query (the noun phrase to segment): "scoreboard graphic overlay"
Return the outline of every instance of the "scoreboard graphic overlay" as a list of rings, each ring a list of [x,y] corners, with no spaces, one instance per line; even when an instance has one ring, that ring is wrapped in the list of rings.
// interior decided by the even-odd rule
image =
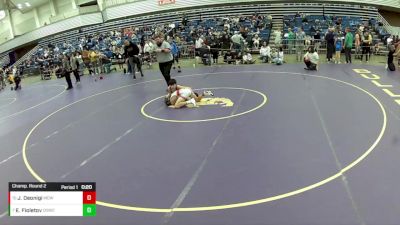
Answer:
[[[10,182],[9,185],[8,199],[9,207],[9,216],[96,216],[96,185],[94,182],[80,183],[57,183],[53,182],[45,183],[39,183],[35,182],[31,183],[25,182]]]

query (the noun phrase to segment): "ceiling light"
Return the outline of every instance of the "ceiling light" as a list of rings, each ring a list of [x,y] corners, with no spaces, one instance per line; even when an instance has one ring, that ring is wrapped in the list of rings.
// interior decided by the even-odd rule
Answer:
[[[17,6],[20,10],[22,8],[22,4],[18,4]]]
[[[25,4],[28,8],[29,7],[32,5],[28,2],[25,2]]]

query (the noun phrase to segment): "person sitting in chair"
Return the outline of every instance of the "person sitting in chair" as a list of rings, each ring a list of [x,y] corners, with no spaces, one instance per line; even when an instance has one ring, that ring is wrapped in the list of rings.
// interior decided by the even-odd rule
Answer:
[[[224,62],[229,64],[233,63],[233,65],[238,57],[238,53],[234,50],[233,49],[230,51],[225,53],[224,58]]]
[[[199,55],[201,58],[204,65],[211,65],[211,56],[210,47],[205,44],[206,43],[203,43],[201,48],[199,50]]]

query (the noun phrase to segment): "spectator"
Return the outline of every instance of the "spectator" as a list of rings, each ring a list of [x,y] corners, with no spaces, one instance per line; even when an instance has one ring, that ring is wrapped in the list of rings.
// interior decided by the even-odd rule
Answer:
[[[391,45],[388,45],[388,50],[389,50],[387,62],[386,67],[386,69],[389,69],[391,71],[395,71],[395,66],[393,62],[394,58],[395,50],[396,50],[394,45],[393,44],[389,44]]]
[[[277,52],[276,57],[273,61],[273,63],[275,63],[277,65],[282,65],[284,61],[284,57],[283,48],[281,47],[279,47],[279,52]]]
[[[78,70],[79,66],[79,63],[76,57],[76,55],[79,55],[79,53],[75,53],[71,55],[70,59],[70,63],[71,69],[75,77],[77,85],[78,84],[80,83],[80,78]]]
[[[231,51],[227,51],[224,55],[224,62],[230,64],[236,61],[238,57],[238,53],[234,50],[232,49]]]
[[[233,49],[237,50],[241,50],[241,44],[243,43],[244,39],[241,34],[240,35],[238,31],[235,31],[235,33],[231,38],[231,39],[233,45]]]
[[[202,37],[200,36],[196,39],[195,46],[195,50],[198,51],[199,51],[199,50],[203,45],[204,41]]]
[[[146,55],[146,53],[150,53],[152,51],[153,47],[153,43],[151,41],[147,40],[145,41],[145,45],[143,49],[143,51]]]
[[[318,65],[319,61],[319,56],[317,52],[315,51],[313,47],[309,47],[307,53],[303,56],[305,65],[306,63],[306,68],[303,69],[310,70],[317,70]]]
[[[210,43],[209,43],[211,50],[212,57],[213,59],[213,63],[216,64],[218,63],[218,59],[220,47],[220,43],[217,41],[215,36],[213,34],[210,38]]]
[[[371,52],[372,36],[368,33],[370,32],[366,31],[363,36],[362,39],[362,49],[361,62],[363,59],[364,54],[366,57],[366,62],[368,62]]]
[[[307,48],[310,47],[311,43],[311,36],[310,35],[306,35],[305,37],[304,44],[305,48],[309,49]],[[303,50],[304,52],[304,49]]]
[[[364,31],[364,26],[365,25],[361,24],[359,26],[359,30],[362,34]]]
[[[302,28],[299,28],[297,33],[296,36],[296,45],[297,57],[297,61],[300,61],[302,56],[304,52],[305,40],[305,33]]]
[[[395,44],[394,42],[395,51],[393,55],[393,56],[397,58],[398,65],[400,66],[400,40],[398,40]]]
[[[260,50],[260,59],[261,59],[263,63],[268,63],[271,57],[271,50],[270,46],[268,46],[267,42],[263,42],[263,45]]]
[[[98,70],[100,74],[105,73],[103,65],[103,59],[106,58],[106,55],[104,54],[98,50],[96,51],[97,57],[97,64]],[[100,75],[100,79],[103,79],[102,75],[101,77]]]
[[[71,68],[70,64],[70,60],[69,60],[67,55],[64,55],[62,62],[62,66],[63,74],[64,75],[68,86],[66,90],[69,90],[73,88],[70,76]]]
[[[255,49],[259,49],[260,38],[259,37],[256,33],[253,38],[253,45]]]
[[[186,13],[184,13],[182,17],[182,24],[183,26],[187,26],[188,18],[186,15]]]
[[[138,57],[138,56],[140,52],[139,48],[136,44],[131,41],[125,40],[124,43],[124,54],[127,62],[131,68],[131,72],[133,75],[133,79],[136,79],[135,72],[135,65],[137,66],[138,70],[141,74],[141,78],[142,77],[144,76],[141,67],[141,63],[139,58]]]
[[[333,54],[335,50],[335,39],[333,31],[333,28],[329,28],[328,32],[325,36],[325,39],[327,43],[327,58],[328,62],[331,62],[332,58],[333,58]]]
[[[203,46],[199,49],[199,53],[201,58],[204,65],[211,65],[211,56],[210,47],[208,46],[204,43],[203,42]]]
[[[178,70],[179,74],[181,72],[181,68],[179,62],[180,51],[177,45],[173,39],[170,39],[171,51],[172,54],[174,59],[173,64],[174,62],[173,67],[174,71],[176,67],[175,66],[175,62],[176,62],[178,66]]]
[[[254,64],[255,62],[255,60],[253,60],[252,56],[250,52],[251,51],[246,51],[244,55],[243,56],[243,63],[246,64]]]
[[[118,48],[116,54],[117,60],[118,66],[119,64],[119,69],[122,69],[120,70],[124,69],[123,65],[125,60],[124,59],[124,52],[122,48]]]
[[[224,25],[224,29],[228,32],[230,32],[231,27],[229,23],[227,22],[229,21],[225,21]]]
[[[393,39],[393,37],[391,34],[387,39],[388,40],[386,40],[388,48],[392,43]]]
[[[18,75],[17,72],[17,68],[18,67],[14,66],[12,68],[12,73],[13,77],[16,77]]]
[[[360,53],[362,52],[360,52],[361,40],[360,33],[357,31],[355,35],[355,52],[356,56],[355,57],[359,59],[361,59]]]
[[[98,55],[94,50],[90,50],[92,51],[89,51],[89,57],[92,70],[95,73],[91,74],[94,75],[95,81],[97,81],[97,79],[95,75],[98,75],[100,72],[98,66]]]
[[[231,44],[230,39],[228,34],[224,34],[221,39],[220,41],[222,44],[222,48],[224,52],[227,51],[229,51],[231,48]]]
[[[343,43],[341,37],[341,35],[340,32],[336,38],[335,43],[335,49],[336,53],[335,58],[335,64],[340,64],[341,62],[340,57],[341,59],[341,52],[343,48]]]
[[[351,32],[349,27],[347,27],[346,30],[346,34],[344,46],[345,50],[345,53],[346,63],[352,63],[351,54],[351,50],[353,46],[353,34]]]
[[[181,43],[181,39],[178,35],[174,35],[174,39],[175,43],[179,46],[183,43]]]
[[[78,70],[81,70],[82,69],[83,61],[82,57],[80,52],[76,52],[76,57],[78,65]]]
[[[83,62],[85,66],[88,70],[90,75],[94,72],[91,67],[91,66],[90,53],[87,49],[86,47],[82,52],[82,56]]]
[[[113,68],[111,68],[112,64],[112,62],[110,58],[108,57],[106,56],[108,55],[102,55],[101,60],[102,60],[101,64],[102,62],[103,68],[105,73],[109,73],[113,70],[117,71],[116,70],[116,68],[111,69]]]
[[[288,30],[288,38],[287,36],[288,42],[289,54],[291,54],[293,50],[296,36],[295,35],[292,31],[292,30],[290,27]]]
[[[380,53],[380,49],[379,44],[377,41],[374,46],[374,55],[379,55]]]

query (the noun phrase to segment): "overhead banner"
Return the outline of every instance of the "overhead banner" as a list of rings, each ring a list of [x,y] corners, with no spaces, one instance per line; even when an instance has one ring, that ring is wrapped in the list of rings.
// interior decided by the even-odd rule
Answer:
[[[158,0],[158,5],[175,4],[175,0]]]

